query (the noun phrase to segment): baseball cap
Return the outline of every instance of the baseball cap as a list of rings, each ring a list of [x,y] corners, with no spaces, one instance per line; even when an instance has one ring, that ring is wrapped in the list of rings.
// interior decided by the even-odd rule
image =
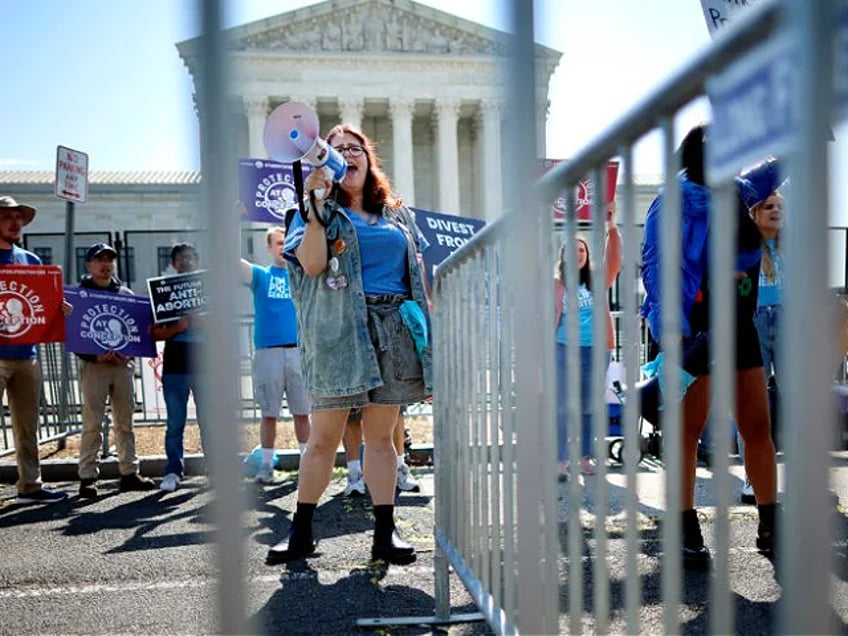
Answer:
[[[88,250],[86,254],[86,261],[92,260],[103,254],[107,254],[112,258],[117,258],[117,253],[115,249],[106,243],[99,242],[92,245]]]
[[[34,218],[36,211],[34,207],[18,203],[12,196],[6,195],[2,195],[0,198],[0,210],[5,209],[17,209],[22,213],[23,221],[23,225],[29,224]]]

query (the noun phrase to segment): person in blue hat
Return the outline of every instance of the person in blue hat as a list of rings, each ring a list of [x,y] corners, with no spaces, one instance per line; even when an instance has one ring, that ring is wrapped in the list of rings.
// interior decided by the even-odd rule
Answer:
[[[757,330],[766,379],[773,381],[775,392],[779,389],[781,377],[777,353],[777,344],[780,332],[783,291],[783,255],[780,243],[780,235],[784,220],[784,200],[779,190],[785,183],[781,175],[780,161],[771,156],[766,160],[746,170],[740,176],[751,186],[745,189],[745,203],[762,238],[762,255],[758,283],[757,307],[754,317],[754,323]],[[740,502],[747,504],[756,504],[752,486],[746,474]],[[744,441],[737,431],[737,440],[740,456],[744,455]],[[775,409],[771,408],[771,427],[775,426]]]

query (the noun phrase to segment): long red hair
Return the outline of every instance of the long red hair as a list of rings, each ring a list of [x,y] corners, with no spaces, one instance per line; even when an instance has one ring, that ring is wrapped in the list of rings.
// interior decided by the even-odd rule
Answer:
[[[366,211],[380,215],[384,205],[396,210],[402,203],[402,198],[394,193],[389,179],[381,167],[381,163],[375,151],[373,143],[365,134],[348,124],[339,124],[331,129],[327,135],[326,140],[330,145],[334,137],[346,133],[356,138],[364,148],[368,163],[368,169],[363,189],[363,206]],[[339,188],[336,197],[339,204],[346,207],[350,205],[350,197],[343,189]]]

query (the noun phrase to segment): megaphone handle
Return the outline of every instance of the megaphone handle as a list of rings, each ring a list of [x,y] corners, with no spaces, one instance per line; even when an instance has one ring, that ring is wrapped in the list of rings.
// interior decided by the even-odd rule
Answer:
[[[318,221],[322,226],[326,228],[329,224],[329,219],[325,220],[324,215],[318,208],[316,201],[316,197],[314,191],[311,191],[309,197],[310,195],[310,203],[312,208],[315,212],[315,216]]]
[[[308,221],[306,208],[303,200],[304,198],[304,184],[303,179],[302,164],[301,160],[297,160],[292,163],[292,169],[297,200],[301,217],[304,223]]]

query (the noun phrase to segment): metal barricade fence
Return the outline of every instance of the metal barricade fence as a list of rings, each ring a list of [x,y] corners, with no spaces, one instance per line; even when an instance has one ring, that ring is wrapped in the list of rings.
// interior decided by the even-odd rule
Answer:
[[[827,171],[825,142],[831,105],[829,49],[836,8],[848,14],[845,2],[762,2],[744,23],[701,54],[569,162],[561,164],[541,179],[539,206],[528,198],[477,235],[438,267],[434,291],[435,423],[437,584],[452,564],[495,633],[640,632],[644,624],[637,522],[638,393],[636,389],[640,352],[637,294],[639,247],[636,237],[632,146],[646,134],[660,130],[666,178],[660,241],[664,246],[681,246],[681,193],[677,178],[675,115],[706,91],[707,83],[733,62],[754,57],[760,44],[779,35],[793,40],[804,80],[791,144],[783,150],[793,182],[788,207],[811,213],[787,241],[784,347],[803,341],[808,346],[794,349],[781,420],[822,423],[812,432],[793,436],[786,447],[787,475],[776,571],[784,590],[777,627],[783,633],[831,633],[835,628],[830,602],[833,527],[827,521],[828,454],[833,421],[828,345],[837,332],[828,305]],[[576,227],[575,187],[587,173],[593,176],[596,201],[604,201],[603,168],[611,157],[620,158],[624,173],[619,207],[623,237],[621,355],[626,372],[624,416],[626,500],[623,559],[608,554],[606,465],[599,460],[592,501],[593,522],[586,518],[584,486],[574,477],[562,491],[563,511],[553,491],[556,481],[552,282],[554,244],[547,202],[566,191],[565,245],[573,245]],[[714,200],[710,262],[712,325],[712,413],[729,413],[734,402],[733,324],[736,203],[732,181],[712,181]],[[679,634],[682,622],[681,501],[683,477],[681,403],[670,399],[664,406],[665,517],[662,526],[662,630]],[[717,435],[713,467],[715,492],[715,542],[708,629],[714,633],[734,633],[734,604],[731,597],[729,436]],[[666,358],[668,394],[680,386],[681,253],[666,247],[661,258],[663,348]],[[580,436],[578,347],[569,347],[566,363],[571,466],[576,468]],[[594,311],[592,385],[604,383],[606,336],[604,312]],[[593,431],[606,430],[607,411],[601,391],[593,391]],[[577,342],[576,291],[567,304],[568,342]],[[625,606],[610,612],[610,590],[614,579],[622,583]],[[519,49],[512,72],[532,75],[532,61]],[[576,259],[571,253],[566,270],[566,290],[577,290]],[[603,231],[595,230],[589,245],[594,255],[603,254]],[[437,587],[437,613],[447,613],[444,583]],[[593,454],[606,457],[605,436],[598,434]],[[516,142],[513,164],[527,160],[526,149]],[[595,205],[592,225],[603,228],[603,209]],[[595,267],[593,288],[603,286],[603,267]]]

